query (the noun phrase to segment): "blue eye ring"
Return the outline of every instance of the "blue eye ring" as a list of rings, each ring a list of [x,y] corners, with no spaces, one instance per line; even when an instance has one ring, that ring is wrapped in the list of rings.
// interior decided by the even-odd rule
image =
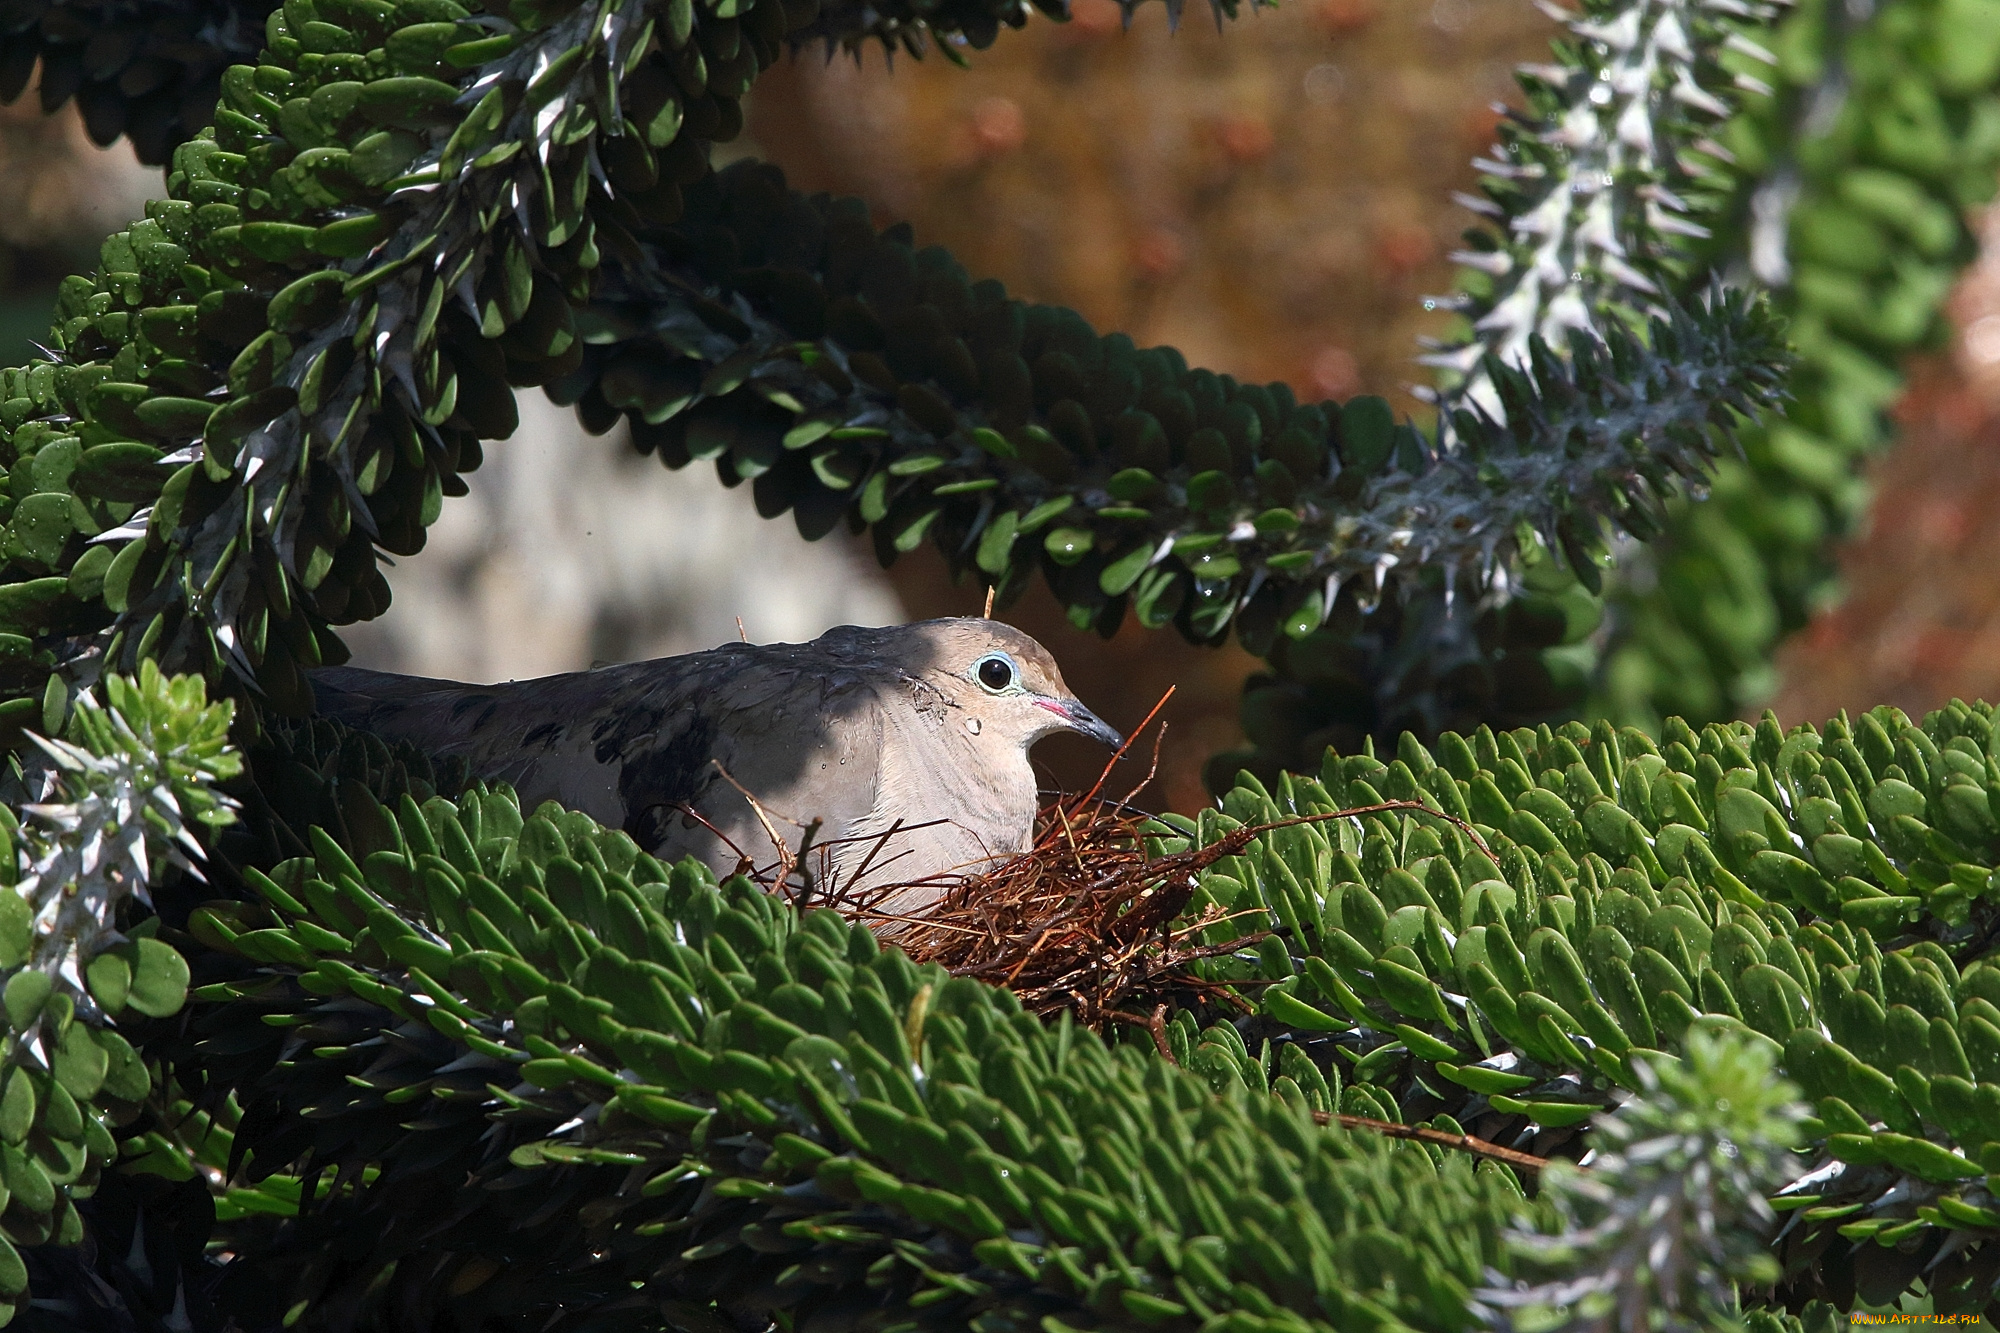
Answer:
[[[988,692],[996,695],[1012,692],[1019,688],[1020,674],[1018,666],[1010,655],[1003,652],[993,652],[980,657],[973,665],[971,674],[976,682]]]

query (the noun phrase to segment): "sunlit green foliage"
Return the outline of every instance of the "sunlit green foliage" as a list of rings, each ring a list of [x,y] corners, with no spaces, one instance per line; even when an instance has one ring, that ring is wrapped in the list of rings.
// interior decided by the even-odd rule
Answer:
[[[1445,452],[1372,400],[1306,405],[1016,300],[848,204],[798,197],[767,167],[708,168],[753,78],[791,43],[990,41],[1023,3],[858,7],[799,0],[508,0],[476,15],[450,0],[294,0],[268,13],[259,60],[223,73],[213,128],[179,145],[163,199],[65,286],[48,358],[1,373],[0,714],[17,750],[14,893],[0,893],[10,1043],[0,1083],[0,1296],[35,1329],[660,1328],[1296,1329],[1468,1329],[1514,1279],[1641,1292],[1647,1312],[1747,1307],[1760,1330],[1918,1290],[1941,1313],[1988,1308],[2000,1266],[2000,973],[1993,961],[1999,775],[1990,709],[1957,707],[1917,727],[1887,711],[1786,736],[1775,727],[1515,730],[1324,758],[1325,722],[1274,707],[1260,744],[1321,777],[1237,782],[1219,810],[1150,829],[1164,849],[1241,825],[1398,797],[1434,809],[1275,829],[1206,872],[1183,926],[1262,937],[1201,965],[1226,1001],[1105,1036],[1025,1015],[1010,993],[914,966],[854,925],[645,857],[626,836],[317,720],[302,672],[344,653],[332,628],[382,611],[381,553],[413,554],[485,444],[513,429],[515,388],[540,385],[674,466],[709,461],[810,534],[868,526],[886,557],[931,540],[1011,593],[1042,572],[1082,623],[1110,629],[1126,611],[1206,641],[1230,629],[1313,688],[1338,692],[1342,633],[1387,624],[1413,680],[1449,666],[1419,607],[1526,588],[1503,615],[1528,689],[1490,678],[1466,697],[1538,711],[1583,678],[1542,649],[1588,635],[1604,525],[1641,537],[1780,386],[1787,355],[1763,305],[1718,291],[1485,370],[1501,414],[1454,416]],[[1509,1167],[1326,1124],[1340,1113],[1469,1130],[1563,1157],[1598,1148],[1608,1179],[1698,1206],[1647,1240],[1704,1259],[1697,1293],[1592,1248],[1602,1190],[1559,1183],[1530,1205]],[[1788,1157],[1768,1087],[1756,1116],[1703,1092],[1778,1067],[1811,1103]],[[1758,1221],[1758,1192],[1785,1182],[1781,1234],[1704,1235],[1703,1220]],[[1725,1139],[1751,1155],[1705,1187],[1692,1176]],[[0,39],[37,52],[47,25]]]

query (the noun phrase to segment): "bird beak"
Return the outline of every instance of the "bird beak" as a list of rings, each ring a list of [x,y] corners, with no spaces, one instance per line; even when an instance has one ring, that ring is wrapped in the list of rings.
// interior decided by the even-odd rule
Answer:
[[[1095,740],[1115,749],[1123,745],[1123,738],[1118,732],[1078,701],[1040,698],[1035,703],[1060,718],[1068,729],[1087,738]]]

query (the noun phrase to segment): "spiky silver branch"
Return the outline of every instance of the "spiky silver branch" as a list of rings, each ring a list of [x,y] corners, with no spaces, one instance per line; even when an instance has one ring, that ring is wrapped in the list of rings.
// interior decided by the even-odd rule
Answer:
[[[1760,81],[1723,70],[1719,56],[1728,48],[1767,62],[1773,58],[1740,31],[1774,12],[1765,0],[1586,0],[1579,15],[1543,4],[1576,38],[1559,63],[1523,66],[1518,77],[1530,100],[1529,113],[1512,113],[1491,156],[1474,162],[1484,175],[1485,198],[1457,195],[1459,202],[1493,221],[1451,258],[1491,280],[1487,290],[1445,299],[1471,317],[1473,336],[1457,344],[1435,345],[1421,361],[1444,372],[1435,398],[1446,408],[1468,405],[1492,414],[1500,401],[1484,358],[1522,366],[1535,336],[1561,347],[1573,330],[1604,338],[1607,315],[1627,322],[1658,310],[1661,300],[1685,284],[1674,254],[1680,238],[1707,236],[1695,197],[1705,175],[1699,155],[1721,156],[1724,150],[1706,138],[1706,127],[1730,115],[1735,90],[1770,91]]]
[[[1777,1075],[1771,1045],[1752,1038],[1693,1033],[1681,1060],[1662,1059],[1641,1066],[1641,1094],[1595,1125],[1588,1170],[1560,1166],[1543,1175],[1544,1197],[1553,1204],[1562,1228],[1552,1235],[1521,1226],[1509,1239],[1515,1255],[1546,1280],[1487,1289],[1475,1294],[1475,1306],[1494,1327],[1603,1333],[1680,1333],[1734,1326],[1740,1286],[1769,1283],[1778,1270],[1762,1239],[1773,1217],[1765,1195],[1791,1176],[1791,1155],[1805,1111],[1795,1087]]]
[[[301,537],[309,506],[305,472],[317,460],[331,470],[353,522],[375,537],[375,519],[358,486],[366,425],[388,396],[399,399],[428,450],[443,449],[435,428],[450,415],[452,397],[425,376],[436,371],[436,315],[447,294],[477,315],[473,284],[507,233],[517,232],[532,253],[538,243],[526,222],[532,201],[545,194],[546,168],[554,152],[590,132],[635,133],[617,102],[623,78],[650,42],[656,8],[636,0],[588,0],[552,25],[528,34],[505,18],[482,18],[495,32],[522,37],[510,51],[471,70],[457,104],[465,120],[426,131],[426,144],[376,206],[403,206],[409,213],[395,232],[369,255],[330,266],[352,278],[357,292],[327,323],[302,335],[272,382],[284,389],[304,389],[329,350],[370,328],[351,366],[334,382],[247,434],[226,481],[232,496],[172,536],[187,557],[181,574],[162,579],[63,667],[76,684],[93,679],[101,653],[122,639],[125,650],[107,668],[126,669],[139,657],[140,628],[178,605],[187,611],[177,639],[159,643],[151,654],[176,665],[204,660],[193,639],[211,634],[223,659],[248,681],[256,676],[246,649],[245,608],[257,583],[256,554],[264,550],[299,588],[312,587]],[[502,92],[531,83],[567,54],[575,70],[543,100],[508,102]],[[198,138],[177,150],[172,182],[181,194],[218,144]],[[152,511],[143,509],[98,542],[144,539]],[[518,144],[523,152],[491,162],[480,154],[496,144]],[[199,443],[166,461],[187,463],[202,456]],[[249,66],[240,66],[224,79],[224,100]],[[583,220],[579,213],[556,242],[573,233]]]
[[[102,705],[89,692],[77,696],[69,740],[30,735],[55,765],[46,782],[61,799],[23,804],[12,894],[28,908],[27,937],[4,940],[9,968],[38,973],[67,990],[82,1010],[90,1004],[82,972],[93,954],[114,940],[120,903],[131,897],[144,902],[158,865],[170,864],[195,873],[204,852],[194,830],[233,823],[237,804],[214,787],[241,772],[242,758],[227,743],[233,703],[208,704],[203,680],[194,676],[167,677],[148,659],[135,679],[109,675],[101,683]],[[18,908],[1,913],[18,924]]]

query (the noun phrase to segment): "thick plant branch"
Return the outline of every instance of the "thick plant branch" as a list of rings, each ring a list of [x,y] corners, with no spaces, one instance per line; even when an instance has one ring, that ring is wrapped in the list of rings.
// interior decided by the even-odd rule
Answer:
[[[1504,573],[1523,531],[1587,564],[1600,521],[1645,533],[1674,485],[1700,478],[1715,447],[1710,425],[1757,413],[1773,399],[1785,359],[1776,328],[1754,304],[1723,295],[1654,323],[1648,344],[1617,328],[1606,343],[1576,342],[1569,361],[1538,354],[1531,373],[1505,372],[1506,422],[1461,413],[1462,451],[1439,456],[1414,429],[1395,426],[1381,400],[1300,406],[1283,386],[1249,386],[1185,366],[1171,349],[1136,349],[1122,336],[1098,337],[1071,312],[1009,301],[996,283],[974,284],[942,250],[915,251],[895,230],[877,237],[857,208],[788,196],[775,170],[740,163],[691,193],[685,222],[642,237],[652,263],[610,265],[584,340],[594,345],[577,373],[552,387],[601,428],[628,414],[640,446],[673,465],[714,458],[727,479],[753,479],[763,513],[792,509],[809,537],[847,517],[874,526],[885,559],[927,540],[1017,592],[1041,565],[1080,621],[1114,626],[1128,601],[1144,622],[1212,639],[1239,614],[1299,636],[1319,628],[1343,584],[1361,584],[1370,599],[1389,581],[1434,572],[1475,593]]]
[[[1472,248],[1453,254],[1475,279],[1460,304],[1473,324],[1470,338],[1422,358],[1450,375],[1440,398],[1447,407],[1463,402],[1496,413],[1500,400],[1484,358],[1526,366],[1534,338],[1560,346],[1577,330],[1602,339],[1619,322],[1633,323],[1679,298],[1686,286],[1685,238],[1709,234],[1690,198],[1709,174],[1696,161],[1703,129],[1730,114],[1732,84],[1768,92],[1763,83],[1724,71],[1718,57],[1730,46],[1771,59],[1739,31],[1769,14],[1769,5],[1733,0],[1596,0],[1575,16],[1561,15],[1573,39],[1558,48],[1558,63],[1524,67],[1519,75],[1531,102],[1527,113],[1505,122],[1493,160],[1480,160],[1486,199],[1462,201],[1493,220],[1492,229],[1467,233]]]

